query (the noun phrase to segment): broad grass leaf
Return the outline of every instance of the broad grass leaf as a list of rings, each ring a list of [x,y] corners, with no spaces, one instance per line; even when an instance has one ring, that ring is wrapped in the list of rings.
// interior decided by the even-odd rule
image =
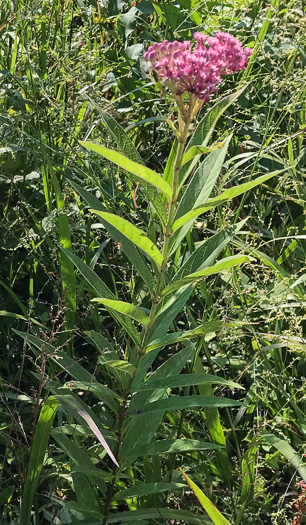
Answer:
[[[59,403],[55,397],[50,396],[45,402],[41,410],[34,436],[32,446],[26,481],[24,489],[21,507],[20,525],[30,525],[31,519],[31,510],[39,479],[48,443],[53,422]]]
[[[265,440],[276,448],[291,464],[299,473],[302,478],[306,483],[306,465],[300,456],[288,442],[275,436],[274,434],[262,433],[261,435]]]
[[[115,296],[111,291],[94,271],[78,257],[74,254],[72,252],[66,251],[66,255],[73,263],[80,273],[84,278],[93,290],[99,297],[103,297],[111,299],[116,300]],[[118,322],[122,325],[133,340],[137,344],[139,344],[139,334],[136,329],[131,320],[122,314],[118,312],[113,314]]]
[[[147,445],[141,445],[132,449],[128,454],[128,458],[131,456],[133,460],[141,456],[149,456],[169,454],[181,454],[188,453],[193,451],[212,450],[217,450],[223,448],[219,445],[217,445],[210,442],[204,442],[196,440],[188,439],[163,439],[151,443]]]
[[[204,374],[183,374],[179,375],[172,375],[168,377],[156,379],[146,381],[142,383],[138,386],[137,391],[157,389],[164,388],[176,388],[190,386],[199,385],[203,383],[210,384],[219,384],[227,386],[230,388],[234,388],[243,389],[243,387],[239,384],[214,375]]]
[[[223,325],[223,321],[212,321],[203,324],[196,328],[191,330],[177,332],[170,334],[164,336],[153,341],[148,345],[147,352],[149,352],[157,348],[163,347],[172,344],[184,341],[189,341],[190,339],[199,337],[204,335],[213,334],[222,330]]]
[[[136,484],[129,488],[121,490],[121,491],[116,493],[113,497],[113,501],[117,501],[134,497],[143,497],[149,495],[167,491],[167,492],[171,491],[171,492],[185,488],[186,488],[186,485],[181,483],[172,483],[161,482],[157,483],[144,483]]]
[[[161,253],[156,246],[144,233],[131,223],[120,217],[111,213],[101,212],[97,210],[90,210],[91,212],[96,214],[104,219],[108,223],[115,227],[119,231],[139,248],[145,252],[155,262],[158,267],[160,267],[163,261],[163,257]]]
[[[68,331],[64,336],[67,341],[68,352],[73,356],[73,343],[72,332],[74,329],[76,305],[76,291],[74,267],[70,259],[67,257],[66,252],[61,250],[59,255],[62,286],[63,293],[66,307],[64,312],[66,323],[66,330]],[[71,251],[72,249],[70,229],[68,217],[65,211],[65,207],[64,198],[55,172],[51,169],[51,175],[58,211],[59,243],[61,248],[63,248],[67,251]]]
[[[144,404],[142,407],[142,413],[149,412],[152,414],[155,411],[167,411],[180,410],[192,408],[197,407],[211,407],[215,408],[234,407],[240,407],[241,403],[238,401],[220,397],[210,396],[193,395],[191,396],[175,396],[168,398]],[[131,413],[132,411],[131,407],[128,408],[128,413]]]
[[[241,465],[241,477],[242,481],[241,496],[241,503],[242,505],[253,501],[254,496],[255,480],[255,467],[257,462],[256,457],[258,450],[258,446],[251,446],[247,451],[242,460]]]
[[[157,173],[149,168],[146,167],[142,164],[137,163],[125,156],[115,151],[93,143],[80,141],[80,144],[87,149],[101,155],[125,170],[130,172],[137,177],[146,181],[157,188],[160,191],[167,197],[168,202],[170,202],[172,197],[172,190],[170,185]]]
[[[243,255],[235,255],[221,260],[211,267],[205,268],[197,272],[187,275],[183,278],[175,281],[168,285],[162,292],[162,296],[166,295],[185,285],[190,283],[194,284],[200,281],[205,277],[216,273],[220,273],[225,270],[242,264],[249,261],[251,259],[247,256]]]
[[[155,288],[155,283],[154,278],[147,265],[142,255],[132,242],[119,231],[108,223],[108,230],[111,236],[116,242],[121,244],[122,250],[130,261],[148,287],[151,292],[154,292]],[[83,198],[90,208],[101,211],[108,211],[105,207],[96,197],[76,183],[75,181],[69,181],[71,185],[79,195]],[[106,228],[106,221],[104,222],[102,218],[101,221]]]
[[[231,188],[225,191],[217,197],[212,199],[208,200],[206,204],[197,208],[191,210],[181,217],[174,222],[173,227],[174,232],[184,225],[186,223],[194,219],[203,213],[232,199],[259,185],[273,177],[277,175],[280,172],[275,172],[259,177],[254,180]]]
[[[9,312],[4,310],[0,310],[0,317],[5,317],[12,318],[18,320],[22,320],[28,323],[29,322],[39,326],[44,329],[45,329],[45,326],[41,323],[35,319],[31,317],[24,316],[20,314],[17,314],[13,312]]]
[[[146,315],[142,309],[136,306],[126,302],[109,299],[98,298],[94,298],[91,302],[96,302],[104,305],[133,319],[142,325],[147,326],[150,322],[150,318]]]
[[[170,522],[170,520],[181,521],[195,525],[211,525],[211,522],[207,520],[203,517],[197,515],[191,512],[186,510],[174,509],[167,509],[158,507],[160,508],[149,508],[140,510],[132,511],[119,512],[114,515],[110,514],[105,523],[110,524],[132,522],[138,522],[140,520],[147,519],[150,521],[153,519],[162,520],[168,520],[164,522]]]
[[[224,517],[214,505],[200,489],[184,472],[180,467],[181,473],[194,493],[198,499],[200,503],[215,525],[231,525],[229,521]]]

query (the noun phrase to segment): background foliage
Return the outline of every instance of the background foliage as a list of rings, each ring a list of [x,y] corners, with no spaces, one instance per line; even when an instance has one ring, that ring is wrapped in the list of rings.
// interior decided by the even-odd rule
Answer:
[[[210,523],[177,468],[181,466],[232,524],[291,524],[299,509],[294,506],[300,491],[294,486],[305,474],[305,366],[305,184],[305,32],[306,18],[304,2],[234,0],[230,2],[189,0],[141,2],[77,0],[1,2],[0,10],[0,133],[1,251],[0,268],[1,382],[0,445],[2,460],[0,491],[1,524],[126,523]],[[148,76],[142,52],[152,41],[189,39],[195,30],[211,33],[219,29],[228,31],[255,50],[246,71],[223,82],[213,103],[250,81],[247,89],[219,118],[211,141],[223,141],[232,134],[225,163],[213,191],[216,197],[224,190],[276,170],[283,170],[277,177],[199,217],[179,249],[169,275],[203,242],[225,229],[232,242],[223,244],[223,258],[241,251],[253,257],[249,264],[203,280],[167,328],[171,332],[191,330],[201,323],[223,320],[223,331],[198,338],[193,345],[177,341],[147,355],[148,381],[161,381],[148,390],[138,391],[135,406],[140,422],[133,425],[122,447],[120,462],[122,469],[117,472],[101,443],[100,430],[116,457],[118,436],[125,424],[128,386],[135,366],[133,331],[127,334],[108,309],[91,301],[106,285],[114,297],[150,309],[150,280],[144,285],[120,240],[113,241],[100,220],[88,210],[99,206],[136,224],[155,242],[160,232],[158,222],[140,185],[135,196],[136,181],[105,159],[84,149],[78,142],[89,139],[136,156],[135,147],[143,163],[161,173],[165,167],[174,136],[167,122],[169,111],[176,115],[171,99],[165,101]],[[243,385],[244,389],[184,381],[168,390],[171,377],[193,373],[214,376]],[[195,408],[189,400],[192,395],[214,395],[243,403],[239,407]],[[179,397],[182,408],[140,412],[150,393],[151,403]],[[245,219],[240,230],[233,226]],[[203,107],[199,120],[209,108]]]

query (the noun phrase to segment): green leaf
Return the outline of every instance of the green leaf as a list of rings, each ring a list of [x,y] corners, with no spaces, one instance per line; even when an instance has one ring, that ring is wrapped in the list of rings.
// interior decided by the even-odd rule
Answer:
[[[223,321],[213,321],[205,323],[194,329],[190,330],[177,332],[170,334],[154,340],[148,345],[147,352],[149,352],[157,348],[163,347],[172,344],[184,341],[188,341],[193,338],[199,337],[204,335],[213,334],[220,331],[223,326]]]
[[[127,455],[127,460],[131,456],[134,460],[140,456],[149,456],[169,454],[181,454],[188,453],[193,451],[212,450],[216,450],[222,448],[221,446],[208,442],[204,442],[196,440],[186,439],[162,439],[156,442],[152,442],[147,445],[141,445],[130,450]]]
[[[104,366],[105,365],[112,367],[124,373],[128,374],[132,377],[134,374],[136,369],[135,368],[132,364],[127,361],[121,360],[111,360],[105,361],[104,358],[102,362]]]
[[[186,154],[188,153],[188,150],[195,146],[200,146],[204,147],[207,146],[212,135],[219,118],[226,110],[243,92],[247,86],[246,84],[242,89],[223,98],[214,105],[202,119],[196,128],[188,144]],[[197,163],[197,157],[184,165],[180,171],[180,187],[192,172]]]
[[[213,442],[223,447],[216,451],[216,465],[220,473],[221,478],[228,483],[231,477],[232,466],[231,466],[228,455],[226,445],[226,440],[223,427],[220,420],[219,412],[217,408],[204,408],[205,418],[205,422],[210,435]],[[198,355],[194,361],[193,368],[194,373],[206,376],[206,371],[199,356]],[[198,390],[200,395],[213,396],[213,391],[212,386],[206,383],[202,383],[198,385]]]
[[[306,465],[303,461],[299,455],[287,441],[283,440],[272,434],[261,433],[262,437],[269,443],[275,447],[284,456],[299,473],[306,483]]]
[[[39,479],[48,443],[52,425],[59,402],[55,397],[50,396],[44,404],[41,410],[34,436],[25,486],[24,489],[21,507],[20,525],[30,525],[31,519],[31,510]]]
[[[116,215],[110,213],[102,212],[95,210],[90,210],[91,212],[96,214],[104,219],[108,223],[115,227],[119,231],[129,239],[137,246],[150,256],[153,261],[160,267],[163,261],[163,257],[161,253],[153,242],[140,230],[132,224],[124,219]]]
[[[167,296],[167,301],[165,305],[161,307],[158,311],[157,316],[150,332],[149,342],[158,336],[159,338],[166,333],[172,322],[175,318],[182,310],[183,307],[186,303],[193,291],[193,287],[189,285],[182,287],[173,294],[170,299]]]
[[[223,147],[224,146],[224,142],[219,142],[214,144],[214,145],[210,147],[200,146],[194,146],[188,149],[184,155],[182,161],[182,166],[196,156],[207,153],[211,153],[211,152]]]
[[[69,353],[73,356],[73,343],[72,332],[74,329],[76,305],[76,292],[74,267],[70,259],[67,257],[66,252],[72,250],[70,229],[68,216],[64,209],[65,205],[64,198],[55,172],[52,168],[51,172],[52,182],[56,199],[57,208],[59,211],[58,216],[59,238],[60,247],[65,249],[60,251],[60,265],[61,273],[62,289],[66,307],[64,312],[66,323],[66,330],[71,331],[66,333],[64,337],[68,340],[67,345]]]
[[[130,464],[134,461],[127,462],[127,453],[136,446],[149,444],[152,440],[156,432],[162,421],[164,413],[162,410],[157,410],[151,413],[147,412],[137,414],[137,416],[129,417],[127,421],[127,430],[120,451],[120,458],[124,461],[125,465]]]
[[[173,142],[171,150],[167,160],[167,163],[163,174],[163,178],[167,181],[169,185],[172,185],[173,172],[173,168],[176,156],[178,144],[176,138]]]
[[[95,485],[98,485],[103,495],[106,491],[106,485],[104,479],[105,476],[102,470],[95,466],[86,452],[71,439],[64,435],[65,427],[59,427],[52,430],[52,436],[59,446],[70,459],[72,463],[72,470],[83,473],[89,480],[93,480]]]
[[[223,147],[210,153],[195,172],[183,195],[178,207],[175,217],[177,219],[189,211],[200,206],[204,205],[207,201],[212,191],[216,181],[221,171],[228,149],[232,136],[230,135],[225,141]]]
[[[173,233],[186,223],[197,217],[203,213],[229,200],[231,200],[235,197],[242,194],[251,189],[266,181],[280,173],[281,172],[277,171],[257,178],[256,180],[236,186],[224,191],[222,194],[215,198],[208,200],[206,204],[197,208],[191,210],[181,217],[174,222],[173,227]],[[282,172],[285,170],[279,170]]]
[[[65,251],[67,256],[74,264],[84,278],[98,296],[116,300],[116,297],[95,272],[77,256],[71,252]],[[119,321],[136,344],[139,344],[139,334],[136,329],[131,320],[120,313],[115,313],[118,323]]]
[[[65,408],[67,408],[72,414],[76,414],[85,421],[93,433],[97,438],[115,465],[119,467],[118,463],[98,426],[91,415],[89,407],[84,403],[75,395],[71,393],[69,394],[62,394],[59,390],[56,396]]]
[[[221,260],[217,263],[211,267],[206,268],[197,272],[188,275],[181,279],[176,280],[167,286],[162,292],[161,296],[167,295],[177,289],[190,283],[194,284],[200,281],[205,277],[216,273],[220,273],[225,270],[249,261],[251,259],[247,256],[243,255],[235,255]]]
[[[138,307],[126,302],[109,299],[98,298],[94,298],[91,302],[97,302],[102,304],[133,319],[138,322],[144,326],[147,326],[150,322],[149,318],[142,309]]]
[[[173,277],[171,283],[187,275],[203,269],[209,267],[227,245],[235,236],[244,225],[247,220],[247,218],[238,224],[229,227],[217,233],[207,240],[198,244],[196,249]],[[194,289],[192,285],[186,285],[175,292],[158,311],[156,319],[152,327],[150,334],[149,342],[158,336],[160,338],[169,328],[172,322],[182,309],[185,304],[192,293]]]
[[[174,492],[173,491],[181,489],[186,488],[186,485],[181,483],[165,483],[161,482],[159,483],[145,483],[137,484],[127,489],[122,490],[116,493],[113,497],[113,501],[117,501],[119,500],[126,499],[134,497],[141,497],[153,494],[168,491]]]
[[[218,407],[222,408],[231,406],[232,407],[240,407],[241,403],[238,401],[225,398],[210,396],[193,395],[191,396],[175,396],[165,399],[160,399],[151,403],[147,403],[142,406],[142,413],[148,412],[161,411],[165,412],[166,411],[181,410],[196,407]],[[129,406],[128,412],[131,413],[131,409]]]
[[[154,186],[166,196],[169,203],[172,197],[172,190],[169,184],[159,175],[154,171],[142,165],[115,151],[96,144],[80,141],[80,144],[89,150],[99,154],[106,158],[125,170],[130,172],[139,178],[148,182]]]
[[[194,493],[198,499],[200,503],[204,509],[210,517],[215,525],[231,525],[229,521],[225,518],[213,504],[199,488],[184,472],[179,466],[181,472],[191,489]]]
[[[195,145],[206,146],[210,139],[220,116],[225,112],[227,108],[241,96],[249,84],[245,84],[240,90],[230,94],[224,97],[213,106],[203,118],[198,125],[193,134],[188,144],[188,149]]]
[[[87,95],[88,99],[95,108],[96,108],[113,139],[121,153],[138,164],[145,164],[142,158],[127,134],[120,125],[112,116],[102,109],[98,103]],[[164,225],[167,220],[167,216],[162,196],[158,192],[155,187],[143,180],[142,188],[148,202],[152,204],[159,216]],[[91,207],[95,209],[95,206]]]
[[[133,511],[128,511],[116,513],[115,515],[110,514],[106,522],[107,524],[131,522],[137,522],[137,520],[147,519],[150,521],[153,519],[161,520],[162,518],[165,522],[170,523],[170,520],[181,521],[195,525],[211,525],[211,522],[209,522],[202,517],[190,512],[191,511],[176,509],[167,509],[158,507],[160,508],[151,508]]]
[[[10,501],[15,489],[15,487],[14,485],[10,485],[2,490],[0,493],[0,506],[2,506],[6,504]]]
[[[178,375],[173,375],[169,377],[162,378],[145,381],[138,386],[137,391],[157,389],[164,388],[175,388],[198,385],[205,383],[208,384],[220,384],[228,386],[230,388],[234,388],[243,389],[243,387],[239,384],[214,375],[204,374],[182,374]]]
[[[154,292],[155,286],[155,280],[146,263],[142,255],[132,242],[119,231],[108,223],[108,230],[111,236],[116,242],[121,244],[122,250],[135,268],[146,284],[151,292]],[[70,181],[71,185],[80,196],[86,201],[90,208],[101,211],[107,212],[107,210],[103,204],[92,194],[84,189],[74,181]],[[105,227],[107,223],[101,220]]]

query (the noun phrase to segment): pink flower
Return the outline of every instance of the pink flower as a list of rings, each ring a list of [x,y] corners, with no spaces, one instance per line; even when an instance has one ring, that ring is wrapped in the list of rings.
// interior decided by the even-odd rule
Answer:
[[[197,32],[193,35],[197,43],[193,51],[190,41],[178,42],[179,41],[170,42],[166,40],[161,43],[154,43],[143,56],[148,61],[160,80],[164,82],[175,95],[181,95],[186,92],[192,93],[199,99],[208,103],[211,93],[216,93],[216,87],[221,81],[221,76],[231,74],[247,67],[248,58],[253,50],[249,48],[242,48],[242,44],[232,35],[224,32],[218,32],[215,37],[209,37],[202,33]]]

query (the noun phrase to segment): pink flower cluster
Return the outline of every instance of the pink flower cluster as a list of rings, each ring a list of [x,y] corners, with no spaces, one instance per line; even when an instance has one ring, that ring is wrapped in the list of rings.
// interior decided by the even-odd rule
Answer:
[[[170,42],[166,40],[161,43],[154,43],[143,56],[148,61],[160,80],[164,81],[165,83],[175,95],[180,95],[186,92],[192,93],[199,99],[208,102],[211,93],[216,93],[216,85],[221,82],[221,76],[234,73],[240,69],[246,69],[248,58],[253,50],[249,48],[242,48],[242,44],[231,34],[223,32],[218,32],[215,37],[209,37],[202,33],[197,32],[193,35],[197,42],[194,50],[192,50],[190,41],[178,42],[179,41]]]

